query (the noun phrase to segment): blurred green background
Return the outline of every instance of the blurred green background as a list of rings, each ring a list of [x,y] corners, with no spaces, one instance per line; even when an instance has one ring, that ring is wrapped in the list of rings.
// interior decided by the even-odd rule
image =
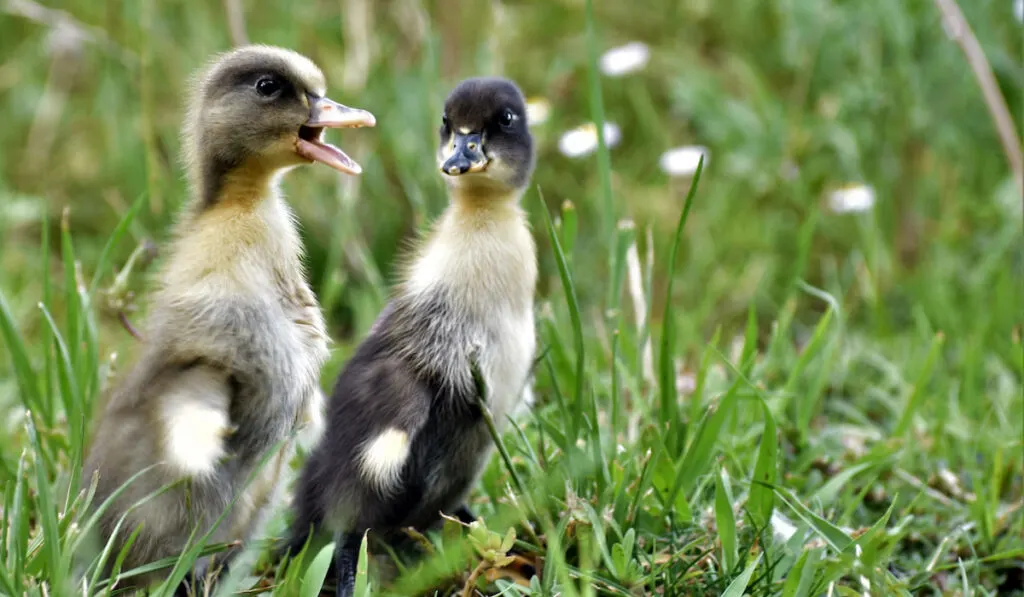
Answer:
[[[311,276],[337,344],[322,384],[329,383],[384,302],[401,247],[447,204],[433,154],[444,95],[462,77],[494,73],[515,79],[529,98],[548,103],[551,117],[531,126],[540,150],[534,185],[524,199],[538,239],[542,272],[538,293],[542,344],[570,343],[570,320],[541,206],[558,216],[568,200],[578,213],[578,233],[568,254],[585,330],[588,372],[603,409],[610,406],[609,330],[634,326],[632,294],[618,286],[612,227],[625,218],[634,222],[650,325],[625,335],[621,347],[640,400],[656,401],[637,362],[648,330],[659,343],[664,312],[674,317],[673,364],[680,383],[707,366],[707,346],[718,329],[723,352],[752,319],[760,360],[754,380],[776,398],[783,483],[802,497],[839,470],[864,463],[865,449],[883,446],[899,463],[871,461],[871,478],[817,505],[843,525],[871,525],[886,509],[863,505],[873,490],[908,498],[892,517],[915,516],[900,532],[893,568],[917,571],[940,545],[942,562],[974,558],[968,585],[992,592],[1013,573],[983,559],[994,554],[1021,555],[1022,324],[1024,320],[1023,202],[975,78],[932,0],[702,0],[594,1],[590,36],[584,1],[355,0],[288,2],[121,1],[113,2],[6,0],[0,9],[0,290],[20,335],[36,356],[48,351],[46,323],[37,307],[52,277],[52,310],[62,323],[61,219],[65,208],[77,258],[88,280],[118,220],[139,197],[143,208],[109,258],[116,269],[144,242],[160,248],[176,211],[186,198],[178,136],[189,73],[240,39],[295,48],[323,67],[333,99],[374,112],[378,126],[328,135],[365,168],[358,179],[313,166],[289,174],[283,187],[301,222]],[[1011,1],[965,0],[961,6],[986,55],[1021,136],[1024,95],[1023,27]],[[119,301],[134,290],[135,324],[144,316],[148,265],[142,259],[113,291],[94,298],[101,358],[119,350],[118,364],[131,358],[133,341],[118,320]],[[11,360],[0,352],[0,479],[12,480],[25,442],[20,391]],[[663,151],[691,144],[708,148],[707,162],[672,273],[667,257],[690,179],[668,176],[658,164]],[[621,133],[604,168],[598,151],[575,159],[558,151],[561,134],[595,118],[597,99]],[[760,415],[750,407],[725,436],[720,465],[740,478],[756,458],[758,436],[748,431]],[[618,78],[599,73],[600,54],[636,40],[649,46],[649,62]],[[550,406],[555,380],[568,389],[575,381],[571,347],[538,374],[538,398]],[[640,459],[648,440],[624,427],[604,437],[609,458]],[[873,206],[850,214],[834,209],[830,193],[853,184],[871,187]],[[818,354],[801,357],[830,303],[839,308]],[[689,426],[718,395],[705,386],[702,393],[677,415]],[[942,471],[950,471],[974,502],[941,489]],[[688,496],[695,514],[712,502],[705,485]],[[967,522],[973,525],[950,545],[941,540]],[[788,402],[791,393],[807,398],[805,410]],[[908,426],[895,424],[908,409]],[[675,279],[666,309],[668,278]]]

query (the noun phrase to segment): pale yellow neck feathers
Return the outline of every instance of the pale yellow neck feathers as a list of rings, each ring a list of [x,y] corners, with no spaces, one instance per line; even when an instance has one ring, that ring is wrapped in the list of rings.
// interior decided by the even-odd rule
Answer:
[[[301,245],[291,211],[277,193],[271,175],[260,178],[233,173],[226,181],[216,203],[208,208],[195,210],[180,224],[165,274],[165,287],[183,289],[212,274],[219,274],[242,281],[247,286],[265,286],[269,276],[301,274]]]

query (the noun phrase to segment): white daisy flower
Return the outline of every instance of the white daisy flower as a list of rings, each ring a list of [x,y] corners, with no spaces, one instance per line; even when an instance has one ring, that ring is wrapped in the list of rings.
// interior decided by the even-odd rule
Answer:
[[[648,46],[641,42],[631,42],[607,51],[600,57],[600,69],[606,76],[615,77],[623,76],[643,69],[650,57],[650,51]]]
[[[573,158],[585,156],[595,151],[599,145],[597,129],[595,123],[587,123],[564,133],[561,137],[558,144],[560,152],[569,157]],[[604,137],[607,147],[611,148],[618,144],[621,138],[620,128],[614,122],[604,122]]]
[[[529,98],[526,103],[527,119],[528,126],[538,125],[546,121],[551,113],[550,104],[545,98]]]
[[[832,211],[836,213],[851,213],[867,211],[873,208],[875,201],[875,191],[871,186],[865,185],[849,185],[836,190],[831,193],[829,197],[829,206]]]
[[[709,153],[706,147],[693,145],[695,146],[685,146],[671,149],[663,153],[660,158],[659,163],[662,170],[670,176],[681,177],[692,176],[696,171],[701,156],[704,156],[704,163],[706,167],[709,157]]]

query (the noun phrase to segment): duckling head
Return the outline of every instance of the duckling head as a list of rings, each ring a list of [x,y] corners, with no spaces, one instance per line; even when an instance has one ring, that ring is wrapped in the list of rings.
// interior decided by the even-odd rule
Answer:
[[[360,174],[361,167],[340,149],[323,141],[324,129],[370,127],[375,126],[375,117],[367,111],[348,107],[327,98],[324,74],[311,60],[290,50],[268,46],[253,45],[236,49],[220,56],[197,78],[192,94],[188,119],[185,128],[185,146],[194,178],[207,204],[214,202],[223,189],[226,179],[239,171],[256,178],[268,177],[281,170],[307,163],[319,162],[347,174]]]
[[[463,80],[450,94],[446,100],[439,135],[438,164],[449,188],[461,194],[510,196],[520,194],[529,182],[535,163],[533,141],[527,126],[525,102],[523,95],[517,86],[507,79],[486,77]]]

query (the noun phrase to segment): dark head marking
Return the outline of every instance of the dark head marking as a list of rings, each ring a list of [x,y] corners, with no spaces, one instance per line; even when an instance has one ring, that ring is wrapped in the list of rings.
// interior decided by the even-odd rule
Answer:
[[[449,95],[445,103],[439,131],[438,160],[449,186],[503,192],[521,191],[528,184],[534,165],[533,141],[527,126],[525,101],[521,92],[512,80],[486,77],[463,80]]]

